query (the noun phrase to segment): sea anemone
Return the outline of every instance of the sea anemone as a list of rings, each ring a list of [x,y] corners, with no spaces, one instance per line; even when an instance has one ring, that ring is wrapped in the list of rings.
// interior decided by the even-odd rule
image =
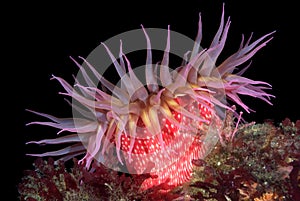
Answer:
[[[112,168],[117,168],[122,171],[126,171],[132,174],[140,174],[150,171],[153,177],[146,180],[142,185],[142,189],[146,189],[155,185],[166,183],[171,186],[177,186],[189,180],[192,172],[192,160],[205,157],[221,136],[220,134],[225,111],[233,109],[226,99],[243,108],[247,112],[253,111],[240,99],[240,95],[246,95],[261,99],[269,104],[273,95],[266,93],[265,90],[271,89],[271,85],[265,82],[252,80],[241,76],[251,64],[246,66],[236,73],[237,67],[248,61],[253,55],[270,41],[273,32],[265,35],[251,43],[251,35],[245,43],[243,35],[240,48],[217,67],[216,62],[225,44],[231,20],[224,21],[224,5],[220,26],[208,49],[201,49],[202,30],[201,15],[199,15],[198,32],[193,49],[185,54],[183,64],[171,71],[169,67],[170,39],[170,27],[168,27],[166,46],[161,63],[152,64],[152,56],[151,43],[146,29],[142,26],[147,46],[147,54],[145,70],[146,84],[144,85],[132,68],[129,60],[122,50],[122,41],[120,45],[119,58],[115,57],[108,47],[102,43],[120,77],[120,86],[115,85],[106,79],[84,57],[78,57],[82,64],[75,59],[70,57],[78,67],[84,79],[84,83],[75,78],[75,85],[71,85],[62,78],[55,76],[51,77],[60,83],[65,90],[64,95],[71,97],[73,101],[70,105],[83,117],[77,118],[58,118],[51,115],[29,110],[34,113],[49,119],[49,122],[32,122],[28,124],[46,125],[60,129],[59,133],[66,131],[73,133],[54,139],[46,139],[38,141],[31,141],[26,144],[53,144],[72,143],[72,145],[60,150],[37,154],[27,154],[36,157],[59,156],[59,160],[67,160],[84,155],[79,162],[85,165],[88,170],[93,162],[100,162]],[[98,87],[92,80],[87,71],[91,72],[102,86]]]

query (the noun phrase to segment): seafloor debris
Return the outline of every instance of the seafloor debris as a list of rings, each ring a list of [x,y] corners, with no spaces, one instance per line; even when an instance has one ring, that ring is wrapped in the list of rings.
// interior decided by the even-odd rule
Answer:
[[[51,157],[47,160],[37,159],[34,164],[34,170],[27,170],[18,187],[20,200],[37,201],[61,200],[74,201],[80,200],[84,201],[111,200],[133,201],[144,200],[215,200],[219,201],[226,200],[253,200],[257,201],[276,200],[300,200],[300,120],[293,122],[287,118],[277,125],[269,121],[259,124],[254,124],[247,127],[242,125],[236,133],[234,138],[226,144],[218,143],[212,152],[203,160],[193,161],[195,168],[191,181],[183,185],[170,190],[170,187],[163,184],[141,192],[139,188],[142,182],[151,175],[147,174],[137,175],[124,174],[111,170],[100,164],[93,164],[93,171],[88,171],[78,164],[75,158],[72,167],[68,168],[62,163],[55,164]]]
[[[173,200],[179,196],[174,193],[170,193],[165,190],[170,188],[162,184],[142,192],[139,189],[143,181],[148,178],[151,174],[131,175],[117,172],[107,168],[101,164],[93,165],[93,171],[87,171],[83,165],[79,165],[77,159],[73,159],[73,166],[70,168],[66,168],[62,162],[55,164],[53,159],[43,160],[40,158],[34,162],[34,170],[29,170],[25,171],[25,175],[18,187],[20,195],[19,197],[21,201],[25,200],[32,201],[80,201],[101,201],[105,200],[114,201],[162,200]]]

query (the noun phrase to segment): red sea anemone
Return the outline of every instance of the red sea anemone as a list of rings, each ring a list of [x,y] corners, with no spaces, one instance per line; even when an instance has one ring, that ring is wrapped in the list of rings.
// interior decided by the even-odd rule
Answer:
[[[146,84],[144,85],[132,68],[129,60],[123,52],[121,42],[119,57],[115,58],[107,46],[103,44],[120,77],[121,86],[116,86],[101,75],[86,59],[79,57],[82,65],[72,58],[82,74],[84,79],[84,83],[76,79],[73,87],[62,78],[54,76],[51,78],[60,82],[65,91],[63,94],[71,97],[73,101],[71,105],[75,111],[81,114],[81,118],[58,118],[47,114],[31,111],[50,120],[49,122],[34,122],[28,123],[51,126],[60,129],[59,133],[66,131],[73,133],[54,139],[27,142],[38,144],[54,144],[71,143],[73,144],[61,150],[29,155],[41,157],[50,156],[59,156],[59,160],[66,160],[83,155],[85,156],[79,161],[89,169],[92,162],[101,162],[109,167],[134,174],[140,174],[150,171],[153,176],[143,183],[142,190],[163,183],[175,186],[187,181],[191,177],[192,167],[192,160],[205,157],[221,136],[222,122],[226,110],[232,110],[230,104],[224,100],[228,99],[248,112],[252,111],[240,100],[240,95],[246,95],[261,99],[271,105],[270,99],[272,95],[264,92],[272,86],[265,82],[252,80],[241,76],[250,64],[236,73],[237,67],[248,61],[254,54],[271,40],[270,33],[251,43],[251,37],[245,42],[243,38],[239,49],[219,65],[215,66],[217,60],[224,46],[230,25],[230,20],[224,21],[224,7],[223,10],[220,26],[210,46],[205,49],[200,49],[202,34],[202,25],[200,16],[198,32],[193,49],[185,55],[185,60],[182,65],[171,72],[169,68],[170,37],[170,29],[168,28],[167,40],[162,62],[152,65],[151,43],[146,30],[142,27],[147,42],[147,54],[145,70]],[[94,83],[87,71],[91,72],[101,84],[101,88]]]

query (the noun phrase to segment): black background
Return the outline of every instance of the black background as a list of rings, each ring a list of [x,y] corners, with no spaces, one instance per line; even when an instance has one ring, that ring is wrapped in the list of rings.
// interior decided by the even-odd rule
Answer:
[[[274,39],[254,56],[252,65],[244,75],[249,78],[269,82],[273,87],[271,93],[277,97],[271,101],[275,104],[271,106],[259,100],[243,98],[257,113],[244,114],[244,118],[249,121],[262,122],[266,119],[272,119],[277,124],[287,116],[293,121],[300,119],[299,112],[298,96],[300,84],[297,72],[299,67],[298,60],[299,37],[296,30],[299,25],[297,19],[296,6],[288,1],[233,1],[187,0],[183,1],[141,1],[137,3],[119,2],[115,1],[94,3],[76,3],[72,2],[64,4],[20,4],[12,5],[8,8],[10,12],[3,18],[5,26],[3,30],[7,35],[3,39],[10,44],[5,51],[7,55],[3,60],[10,62],[3,67],[9,71],[2,75],[2,79],[9,78],[2,87],[8,91],[2,97],[10,102],[3,109],[10,109],[5,117],[9,124],[4,123],[2,129],[10,128],[1,134],[10,138],[3,143],[9,145],[4,150],[5,159],[3,165],[11,169],[8,180],[12,185],[11,191],[16,198],[16,186],[20,181],[24,169],[31,168],[32,158],[24,155],[32,151],[37,150],[37,146],[25,145],[25,141],[56,136],[56,130],[41,126],[24,126],[28,122],[42,119],[25,111],[26,108],[51,114],[60,117],[67,117],[71,115],[70,109],[58,92],[63,91],[58,82],[49,80],[52,74],[71,80],[71,74],[76,72],[76,67],[69,58],[69,56],[86,56],[102,42],[120,33],[134,29],[138,29],[142,23],[146,28],[166,28],[170,23],[171,29],[194,39],[197,33],[198,13],[202,12],[203,30],[203,46],[207,47],[210,43],[218,28],[222,9],[222,3],[225,2],[225,17],[230,16],[232,21],[227,41],[223,53],[227,56],[236,51],[239,46],[242,34],[249,36],[252,31],[255,39],[265,34],[275,30]]]

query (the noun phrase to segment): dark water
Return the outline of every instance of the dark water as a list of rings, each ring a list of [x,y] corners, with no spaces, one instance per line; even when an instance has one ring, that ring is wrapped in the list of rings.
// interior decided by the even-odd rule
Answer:
[[[208,46],[217,29],[221,13],[222,2],[225,2],[225,16],[231,16],[232,22],[223,57],[228,56],[238,48],[243,32],[247,37],[253,30],[255,39],[273,30],[277,31],[274,40],[254,56],[252,66],[245,75],[251,79],[267,81],[273,85],[271,93],[275,95],[274,106],[270,106],[261,101],[252,99],[243,99],[257,112],[243,115],[247,120],[260,122],[266,119],[273,119],[276,123],[287,117],[294,121],[300,119],[299,114],[300,108],[296,97],[300,84],[296,71],[298,67],[296,51],[290,49],[298,46],[294,30],[297,25],[296,20],[295,6],[289,3],[269,1],[264,5],[259,1],[244,2],[228,1],[200,1],[171,2],[166,6],[162,6],[160,1],[151,1],[135,4],[114,2],[97,5],[72,3],[66,6],[60,4],[42,5],[20,5],[21,9],[15,9],[15,5],[11,5],[12,10],[11,15],[15,15],[16,19],[8,23],[9,39],[12,43],[7,50],[10,64],[2,67],[10,71],[2,77],[9,76],[10,82],[1,86],[10,89],[3,98],[9,100],[10,106],[4,105],[4,108],[10,107],[9,113],[4,118],[10,121],[9,131],[2,132],[3,136],[10,137],[1,144],[9,146],[2,153],[9,159],[2,162],[2,166],[8,168],[9,174],[5,173],[10,188],[8,192],[12,195],[11,200],[17,196],[16,186],[20,181],[24,169],[30,168],[34,159],[26,156],[25,153],[46,148],[26,146],[25,141],[57,135],[55,130],[39,126],[25,127],[26,123],[39,118],[24,111],[27,108],[64,117],[68,117],[71,113],[62,96],[57,94],[62,89],[57,82],[49,80],[52,74],[64,77],[68,80],[72,79],[71,74],[76,72],[76,68],[68,57],[73,56],[86,56],[103,41],[117,34],[134,29],[140,28],[140,24],[149,27],[166,28],[170,23],[171,29],[188,36],[194,38],[197,30],[198,12],[202,12],[203,26],[203,44]]]

